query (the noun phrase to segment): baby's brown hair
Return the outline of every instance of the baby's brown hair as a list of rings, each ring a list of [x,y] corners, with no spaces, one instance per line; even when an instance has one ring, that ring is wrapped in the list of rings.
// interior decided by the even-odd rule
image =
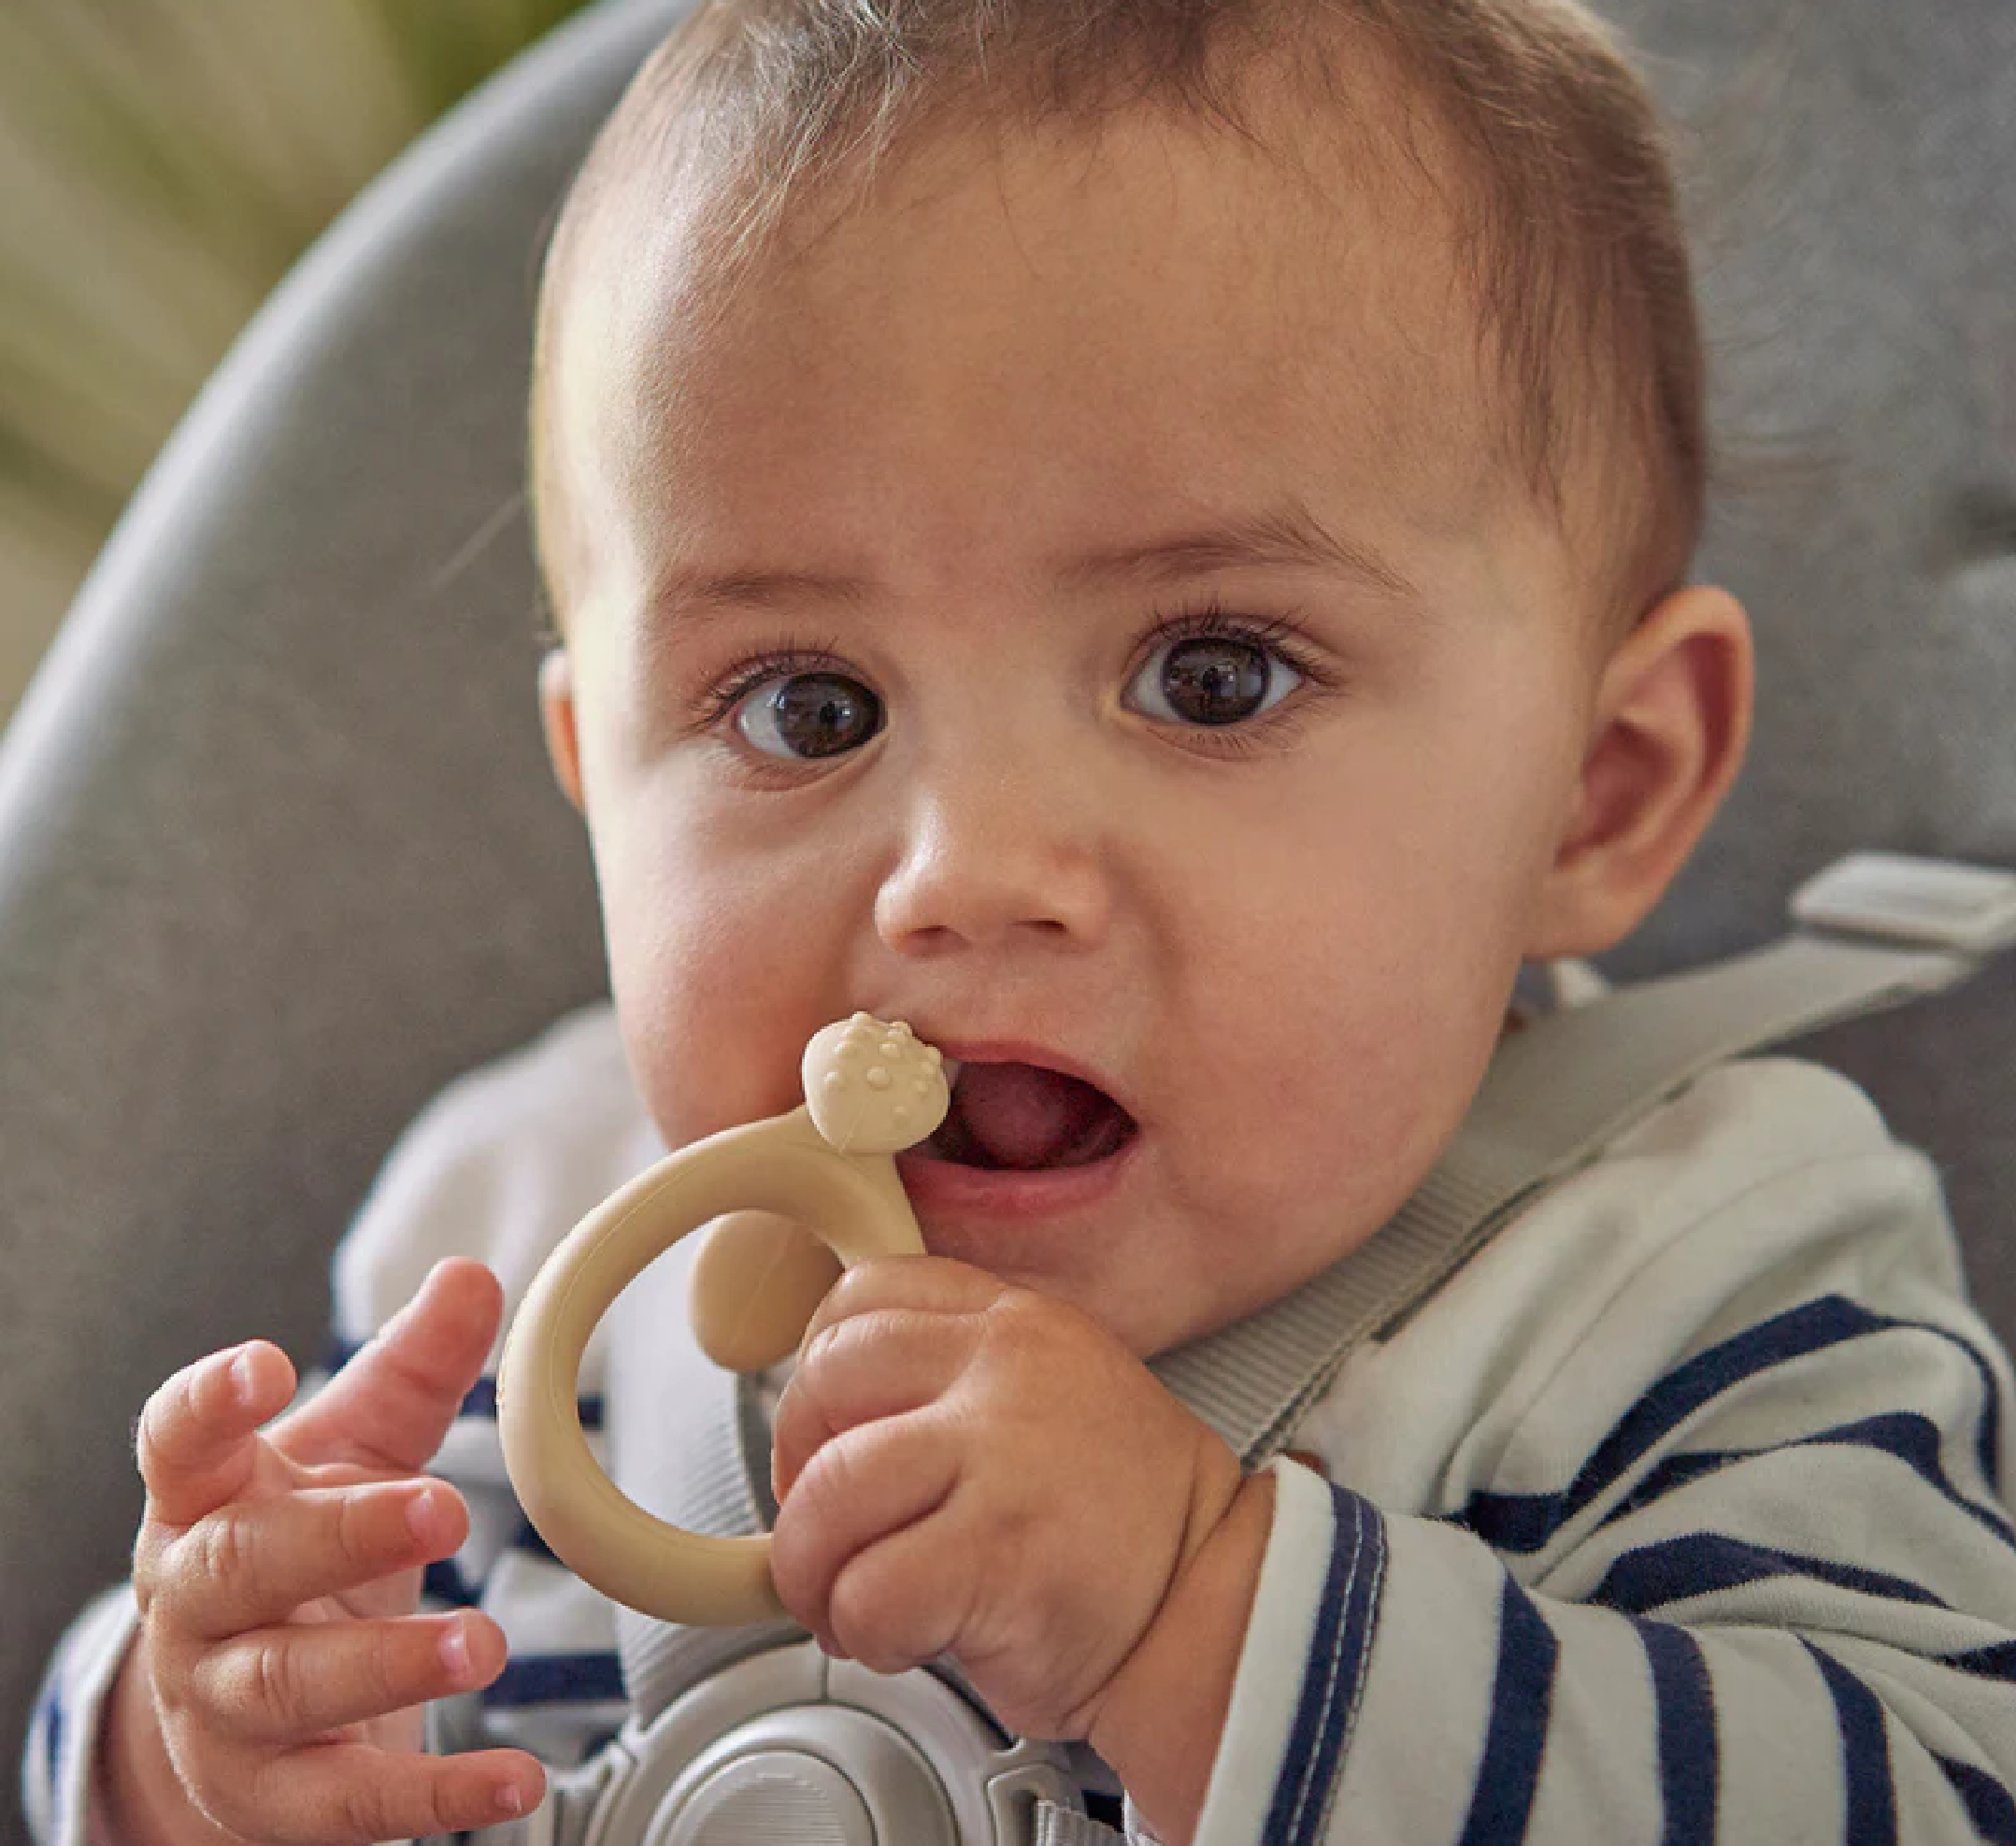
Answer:
[[[960,128],[1095,128],[1116,111],[1144,107],[1288,158],[1297,125],[1257,122],[1243,79],[1264,64],[1284,69],[1341,124],[1364,128],[1366,80],[1399,79],[1392,150],[1442,193],[1457,232],[1460,263],[1502,392],[1503,437],[1536,494],[1561,517],[1578,512],[1603,556],[1597,599],[1609,627],[1625,625],[1682,580],[1701,528],[1708,466],[1703,347],[1677,190],[1657,108],[1608,30],[1576,0],[705,0],[647,63],[598,138],[562,212],[547,256],[533,390],[531,481],[541,562],[557,621],[565,621],[565,503],[550,414],[561,324],[594,227],[612,199],[636,199],[637,185],[708,189],[713,196],[694,222],[725,275],[773,247],[786,218],[854,179],[865,193],[879,166]]]

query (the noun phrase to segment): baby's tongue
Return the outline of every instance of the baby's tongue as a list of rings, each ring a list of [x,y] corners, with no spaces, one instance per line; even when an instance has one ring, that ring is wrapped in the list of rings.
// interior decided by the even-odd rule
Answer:
[[[967,1064],[963,1069],[955,1094],[955,1108],[965,1135],[993,1163],[1007,1168],[1034,1169],[1064,1163],[1113,1112],[1112,1103],[1094,1087],[1063,1074],[1022,1064]]]

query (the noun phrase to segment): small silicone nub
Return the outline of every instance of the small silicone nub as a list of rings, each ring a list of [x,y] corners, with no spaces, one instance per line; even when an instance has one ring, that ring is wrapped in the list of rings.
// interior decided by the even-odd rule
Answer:
[[[695,1255],[688,1281],[688,1315],[698,1345],[714,1365],[740,1373],[761,1372],[794,1353],[816,1307],[842,1271],[837,1258],[816,1236],[786,1219],[766,1213],[745,1211],[729,1214],[710,1228]]]

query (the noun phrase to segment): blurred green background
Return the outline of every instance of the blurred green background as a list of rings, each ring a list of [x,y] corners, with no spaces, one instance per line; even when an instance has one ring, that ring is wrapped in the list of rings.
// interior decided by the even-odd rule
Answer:
[[[307,244],[401,147],[495,67],[580,5],[582,0],[0,0],[0,723],[4,723],[98,547],[169,429],[240,327]]]

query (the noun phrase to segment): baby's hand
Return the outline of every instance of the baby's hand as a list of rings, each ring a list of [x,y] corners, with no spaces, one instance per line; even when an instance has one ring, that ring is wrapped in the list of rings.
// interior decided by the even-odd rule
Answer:
[[[1069,1739],[1090,1736],[1111,1690],[1241,1489],[1240,1467],[1226,1443],[1180,1406],[1137,1359],[1090,1319],[1065,1305],[943,1258],[903,1257],[866,1263],[843,1275],[813,1319],[776,1420],[773,1470],[780,1507],[771,1559],[782,1601],[829,1650],[889,1673],[951,1655],[1002,1722],[1024,1736]]]
[[[422,1567],[454,1552],[466,1532],[467,1511],[453,1488],[421,1476],[480,1369],[500,1317],[500,1290],[485,1268],[462,1260],[438,1266],[413,1301],[312,1401],[261,1431],[295,1391],[294,1371],[279,1350],[261,1341],[212,1355],[174,1377],[151,1396],[140,1419],[136,1450],[148,1497],[133,1570],[142,1625],[114,1703],[104,1781],[114,1837],[144,1842],[247,1836],[266,1842],[372,1842],[479,1826],[533,1808],[542,1789],[538,1766],[520,1752],[493,1751],[438,1760],[421,1754],[422,1703],[487,1683],[503,1667],[504,1641],[493,1622],[479,1614],[416,1615]]]

